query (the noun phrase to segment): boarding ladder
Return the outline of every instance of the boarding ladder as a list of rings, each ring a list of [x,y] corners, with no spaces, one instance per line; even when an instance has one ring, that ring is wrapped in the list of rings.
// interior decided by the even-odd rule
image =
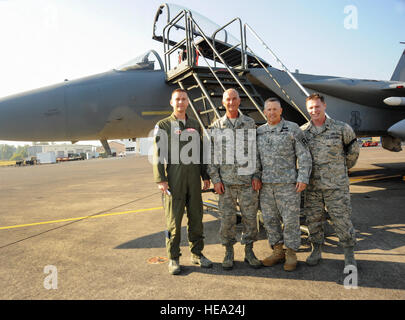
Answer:
[[[285,89],[279,83],[269,70],[269,64],[257,56],[247,44],[247,31],[251,32],[254,36],[276,60],[305,96],[310,95],[285,66],[281,61],[248,24],[242,25],[241,18],[236,18],[216,30],[212,35],[207,36],[188,10],[182,10],[164,27],[162,41],[164,45],[164,60],[167,83],[176,84],[183,89],[188,91],[190,99],[190,107],[195,117],[203,128],[207,128],[214,120],[220,117],[225,113],[225,109],[222,105],[222,96],[224,91],[229,88],[235,88],[239,93],[241,100],[239,112],[248,115],[254,119],[257,125],[265,123],[266,119],[262,111],[264,100],[250,81],[248,77],[250,68],[263,68],[268,76],[280,89],[279,95],[289,104],[306,117]],[[225,41],[216,40],[217,34],[228,34],[226,29],[235,23],[240,30],[238,43],[232,45]],[[173,41],[170,36],[173,28],[177,29],[180,21],[184,24],[184,38],[179,41]],[[180,51],[181,55],[176,59]],[[202,61],[204,65],[200,65]]]
[[[246,114],[253,118],[257,124],[262,124],[266,120],[262,110],[264,100],[247,77],[248,67],[252,67],[252,63],[257,64],[256,59],[253,55],[244,52],[244,44],[242,23],[239,18],[234,19],[224,26],[216,31],[213,36],[207,36],[194,19],[189,11],[183,10],[167,24],[163,30],[164,57],[166,76],[166,81],[177,85],[189,93],[191,109],[195,117],[203,128],[207,128],[214,120],[224,115],[225,109],[222,105],[223,92],[231,87],[238,90],[241,100],[239,111],[242,114]],[[232,46],[227,43],[215,39],[215,35],[234,23],[238,23],[240,27],[240,42]],[[170,31],[177,25],[181,19],[184,19],[185,30],[185,36],[183,40],[175,42],[170,39]],[[179,49],[181,53],[186,53],[177,60],[172,58],[174,54],[178,54]],[[197,65],[197,59],[206,65]],[[266,66],[266,61],[260,61]],[[173,67],[173,60],[177,61]],[[219,62],[223,66],[218,66]]]

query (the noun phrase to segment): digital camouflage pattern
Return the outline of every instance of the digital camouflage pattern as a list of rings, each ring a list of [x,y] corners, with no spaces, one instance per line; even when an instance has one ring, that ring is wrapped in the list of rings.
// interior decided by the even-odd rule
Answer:
[[[295,189],[295,184],[289,183],[264,183],[260,192],[260,204],[263,217],[264,226],[267,232],[269,242],[271,246],[280,243],[284,243],[286,247],[297,251],[301,243],[300,236],[300,222],[299,218],[300,210],[300,193],[297,193]],[[281,225],[282,221],[284,224],[284,231],[281,226]]]
[[[351,205],[349,188],[347,186],[340,189],[332,189],[312,191],[307,191],[305,194],[304,209],[306,216],[306,221],[310,235],[309,239],[312,243],[323,244],[324,240],[323,219],[326,207],[331,218],[331,222],[342,247],[353,247],[356,243],[356,239],[355,230],[351,220],[351,213],[352,209]]]
[[[239,185],[250,184],[253,177],[259,177],[259,172],[256,166],[256,128],[255,121],[250,117],[243,115],[239,115],[234,124],[234,126],[226,115],[217,120],[211,125],[212,147],[211,160],[207,167],[207,171],[213,184],[221,182],[225,185]]]
[[[300,245],[300,223],[299,219],[300,209],[300,193],[297,193],[295,189],[296,182],[302,182],[308,184],[312,165],[311,155],[306,145],[306,141],[302,132],[296,123],[282,120],[273,128],[266,124],[259,127],[257,131],[257,143],[258,147],[257,158],[257,165],[261,170],[261,178],[263,185],[260,191],[260,204],[263,217],[264,226],[267,232],[270,245],[273,246],[278,243],[284,243],[286,247],[297,251]],[[282,229],[281,223],[284,223],[284,231]],[[299,169],[296,165],[298,160]]]
[[[349,185],[348,172],[346,171],[354,166],[359,156],[359,146],[356,140],[356,136],[352,128],[346,123],[332,119],[327,118],[321,132],[318,132],[316,127],[310,121],[302,127],[307,143],[312,156],[312,172],[308,188],[310,190],[337,189]]]
[[[308,184],[311,171],[312,163],[311,155],[307,147],[305,138],[301,130],[296,123],[282,119],[275,128],[271,128],[267,123],[261,126],[257,130],[257,165],[261,173],[261,179],[263,183],[291,183],[302,182]],[[297,169],[297,159],[299,167]]]
[[[250,244],[257,240],[257,221],[258,199],[258,192],[253,190],[251,184],[252,178],[259,177],[259,172],[256,166],[256,126],[254,120],[247,116],[243,115],[239,115],[234,124],[225,115],[211,124],[212,146],[211,163],[207,165],[207,170],[213,184],[220,182],[224,184],[225,193],[219,196],[219,211],[221,219],[220,235],[222,244],[226,246],[232,245],[236,243],[236,206],[238,201],[241,210],[243,229],[241,242],[244,244]],[[227,143],[219,143],[218,138],[222,140],[221,135],[228,136],[230,132],[232,140]],[[247,160],[253,167],[249,169],[247,164],[242,162],[241,159]]]
[[[221,221],[220,234],[222,245],[226,246],[233,245],[237,242],[236,237],[236,212],[237,200],[239,200],[239,204],[242,217],[243,228],[241,242],[243,244],[249,244],[256,241],[258,232],[257,227],[258,194],[258,192],[254,191],[251,185],[232,185],[234,186],[226,185],[224,194],[219,195],[219,202],[218,202]]]
[[[324,232],[322,226],[322,217],[326,208],[331,218],[331,221],[342,246],[347,247],[353,246],[356,242],[355,231],[351,219],[351,214],[352,210],[350,200],[348,169],[354,166],[359,156],[359,148],[354,131],[350,126],[342,122],[327,118],[323,127],[318,131],[311,121],[302,127],[312,155],[313,163],[312,173],[310,179],[309,185],[305,193],[304,209],[306,217],[308,228],[310,232],[310,240],[314,243],[323,243],[324,239]]]

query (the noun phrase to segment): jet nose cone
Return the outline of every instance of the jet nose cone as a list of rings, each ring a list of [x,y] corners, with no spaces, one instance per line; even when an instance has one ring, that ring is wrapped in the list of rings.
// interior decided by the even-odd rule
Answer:
[[[0,99],[0,140],[25,141],[49,141],[50,132],[57,140],[62,141],[66,135],[64,96],[64,90],[63,86],[53,86],[7,97]]]

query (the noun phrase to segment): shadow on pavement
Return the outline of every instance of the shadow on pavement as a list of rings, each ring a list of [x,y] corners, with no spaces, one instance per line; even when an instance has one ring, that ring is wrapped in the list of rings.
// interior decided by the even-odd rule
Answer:
[[[405,163],[390,163],[377,165],[384,169],[366,170],[356,169],[351,172],[351,185],[365,190],[352,193],[352,205],[353,209],[352,218],[356,231],[358,243],[355,249],[358,266],[358,286],[362,287],[405,290],[405,263],[395,262],[399,260],[404,261],[405,255],[392,250],[405,247],[405,213],[403,208],[404,204],[405,184],[403,177],[405,173]],[[242,261],[238,261],[241,257],[236,257],[234,269],[230,271],[223,271],[220,262],[214,262],[213,269],[204,269],[189,265],[188,259],[184,257],[185,266],[183,266],[182,276],[186,276],[194,272],[224,276],[239,276],[260,277],[268,279],[279,279],[306,280],[318,282],[326,281],[342,284],[347,274],[343,273],[344,264],[343,260],[329,259],[323,259],[319,265],[314,267],[307,266],[304,261],[300,261],[296,270],[290,273],[284,272],[282,264],[271,267],[254,270]],[[164,230],[153,234],[138,238],[120,245],[115,249],[165,248],[165,239]],[[218,233],[220,225],[220,220],[204,222],[205,238],[205,244],[220,244]],[[324,253],[343,254],[343,250],[338,244],[338,239],[332,235],[325,238]],[[303,235],[300,253],[310,251],[310,247],[307,241],[307,236]],[[182,227],[181,246],[188,247],[186,227]],[[265,231],[261,229],[259,235],[260,240],[266,239]],[[362,260],[367,255],[375,256],[377,260]],[[392,258],[396,261],[386,261]],[[238,227],[239,232],[242,227]]]

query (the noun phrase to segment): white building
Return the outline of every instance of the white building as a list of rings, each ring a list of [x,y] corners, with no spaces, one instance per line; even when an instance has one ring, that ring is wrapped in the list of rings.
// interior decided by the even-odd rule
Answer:
[[[83,153],[92,155],[92,154],[96,155],[96,147],[91,145],[87,145],[65,144],[58,144],[60,145],[54,144],[56,145],[39,145],[29,146],[27,151],[28,153],[28,157],[36,157],[38,153],[46,153],[53,152],[57,158],[63,157],[67,157],[71,154],[83,154]]]
[[[153,145],[153,139],[152,137],[148,137],[146,138],[126,139],[118,140],[123,143],[124,143],[126,150],[126,155],[133,155],[137,154],[144,155],[148,155]]]

